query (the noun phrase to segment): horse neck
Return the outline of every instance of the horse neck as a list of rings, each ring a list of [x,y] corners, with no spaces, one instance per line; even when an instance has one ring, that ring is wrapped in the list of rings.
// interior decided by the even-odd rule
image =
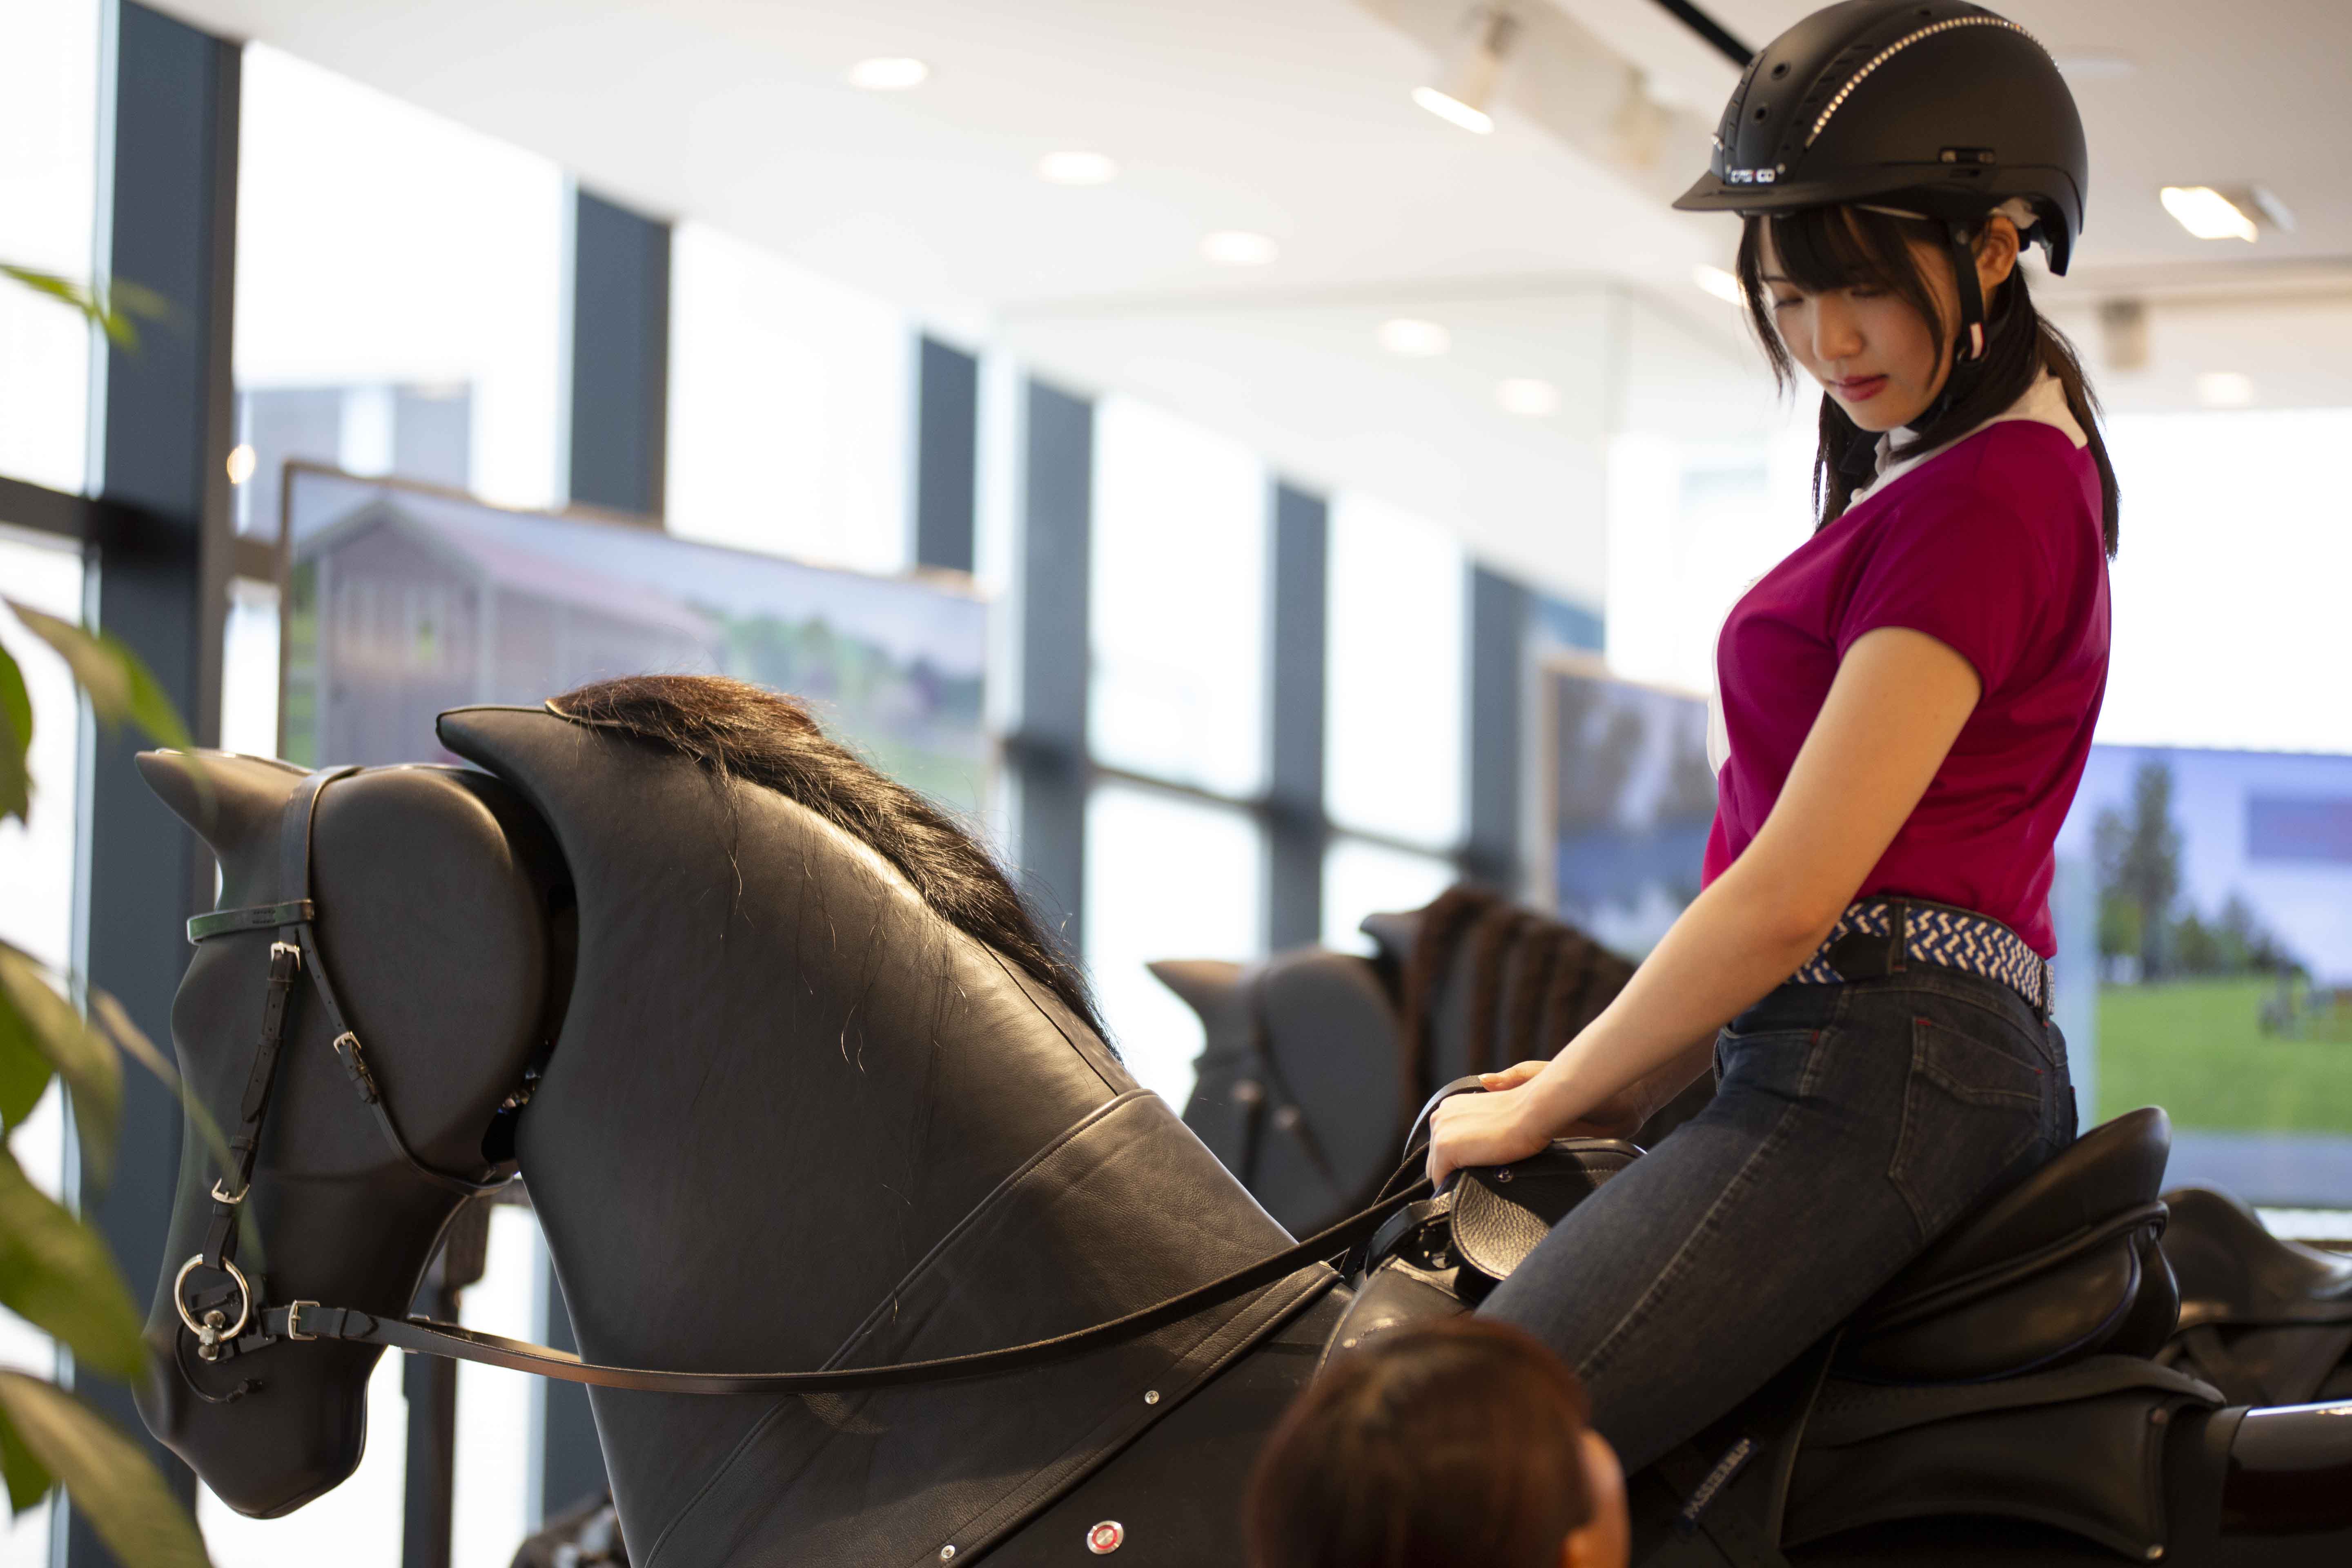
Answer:
[[[935,914],[874,851],[772,790],[712,778],[690,763],[535,711],[485,710],[445,716],[444,742],[517,784],[557,836],[578,896],[576,975],[559,1038],[519,1131],[518,1150],[584,1355],[601,1361],[716,1372],[822,1364],[962,1218],[1057,1135],[1134,1085],[1096,1040],[1035,984]],[[671,1401],[598,1397],[600,1422],[619,1490],[697,1461],[770,1402],[695,1399],[692,1420],[635,1418]]]

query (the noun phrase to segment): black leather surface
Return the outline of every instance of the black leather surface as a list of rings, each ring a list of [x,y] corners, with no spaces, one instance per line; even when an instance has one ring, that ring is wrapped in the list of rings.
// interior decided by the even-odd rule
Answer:
[[[1783,1538],[1792,1545],[1878,1521],[1952,1514],[2007,1517],[2055,1526],[2144,1562],[2158,1559],[2168,1541],[2163,1458],[2170,1425],[2183,1412],[2218,1407],[2218,1392],[2136,1358],[2107,1357],[2041,1376],[1939,1389],[1884,1389],[1832,1382],[1820,1395],[1792,1479]]]
[[[2154,1252],[2154,1237],[2164,1218],[2158,1198],[2170,1133],[2162,1110],[2138,1110],[2094,1129],[2062,1154],[1959,1226],[1894,1279],[1853,1321],[1840,1356],[1841,1375],[1890,1383],[1965,1381],[2021,1374],[2095,1354],[2130,1330],[2128,1347],[2146,1352],[2168,1334],[2169,1277]]]
[[[2180,1337],[2172,1352],[2237,1400],[2252,1404],[2291,1404],[2316,1397],[2352,1349],[2352,1260],[2273,1237],[2243,1203],[2212,1189],[2187,1188],[2165,1194],[2173,1215],[2164,1243],[2181,1293]]]
[[[472,770],[419,767],[369,770],[336,783],[320,800],[311,858],[318,928],[349,1023],[365,1043],[391,1110],[421,1155],[452,1172],[488,1176],[498,1163],[482,1147],[495,1111],[544,1038],[544,1018],[563,966],[549,933],[562,871],[551,843],[510,789]],[[329,1047],[331,1030],[307,984],[298,984],[247,1209],[257,1229],[239,1256],[267,1272],[255,1293],[334,1300],[394,1316],[404,1311],[456,1196],[419,1180],[382,1137]],[[148,1328],[167,1371],[141,1392],[142,1416],[234,1508],[264,1515],[288,1511],[341,1481],[360,1461],[367,1376],[379,1352],[353,1346],[278,1346],[208,1366],[190,1354],[169,1295],[172,1274],[200,1247],[215,1173],[204,1139],[185,1133],[172,1227]],[[150,752],[140,765],[157,793],[206,837],[222,862],[224,908],[291,899],[278,849],[279,808],[305,775],[281,763],[206,752],[209,803],[175,757]],[[211,937],[195,950],[173,1009],[173,1045],[184,1079],[218,1121],[230,1124],[254,1057],[272,931]]]
[[[1618,1140],[1561,1139],[1542,1152],[1506,1166],[1466,1168],[1453,1187],[1452,1233],[1454,1247],[1462,1262],[1497,1283],[1508,1276],[1560,1220],[1583,1199],[1640,1156],[1640,1149]]]
[[[537,710],[487,709],[445,715],[444,743],[515,784],[554,829],[579,888],[579,977],[555,1054],[520,1129],[520,1148],[585,1356],[606,1363],[718,1371],[892,1360],[1014,1343],[1141,1307],[1280,1247],[1289,1239],[1155,1100],[1125,1100],[1087,1137],[1064,1136],[1136,1087],[1097,1041],[924,904],[879,856],[774,792],[727,783],[654,749]],[[633,1561],[653,1564],[932,1561],[942,1543],[968,1552],[1052,1497],[1028,1478],[1076,1453],[1098,1460],[1131,1436],[1126,1412],[1159,1416],[1284,1310],[1281,1289],[1213,1314],[1187,1342],[1178,1331],[1053,1373],[842,1400],[593,1393]],[[992,1210],[1003,1267],[971,1264],[965,1217],[1057,1142],[1066,1151]]]

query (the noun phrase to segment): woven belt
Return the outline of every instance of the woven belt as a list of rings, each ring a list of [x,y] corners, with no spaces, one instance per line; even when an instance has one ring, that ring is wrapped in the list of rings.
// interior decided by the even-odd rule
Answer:
[[[1877,899],[1850,904],[1813,956],[1790,977],[1797,984],[1829,984],[1878,977],[1902,971],[1906,963],[1938,966],[1992,979],[2008,985],[2037,1011],[2046,1014],[2052,994],[2050,965],[2014,931],[1990,917],[1950,906],[1916,900]]]

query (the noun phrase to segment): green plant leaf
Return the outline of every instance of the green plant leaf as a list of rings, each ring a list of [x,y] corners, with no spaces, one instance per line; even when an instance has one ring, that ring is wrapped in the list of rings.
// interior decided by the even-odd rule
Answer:
[[[91,632],[12,600],[2,601],[26,627],[50,646],[64,659],[100,718],[111,724],[128,721],[162,746],[185,751],[194,750],[186,729],[161,687],[137,655],[112,634]]]
[[[0,1476],[4,1476],[12,1510],[17,1515],[43,1501],[54,1483],[53,1478],[25,1445],[4,1411],[0,1409]]]
[[[0,987],[0,1127],[11,1132],[30,1114],[56,1071],[6,990]]]
[[[105,290],[56,274],[0,262],[0,275],[74,309],[102,330],[112,342],[128,351],[139,346],[135,317],[167,321],[179,315],[167,299],[153,290],[133,282],[117,281]]]
[[[142,1319],[104,1239],[30,1182],[12,1156],[0,1151],[0,1303],[72,1349],[78,1362],[133,1384],[145,1374],[146,1362]]]
[[[32,1457],[64,1485],[73,1503],[123,1568],[210,1568],[198,1528],[138,1445],[76,1399],[47,1382],[19,1373],[0,1372],[0,1405]]]
[[[121,1058],[103,1032],[89,1024],[53,985],[46,969],[22,951],[0,942],[0,993],[5,993],[40,1053],[62,1074],[71,1090],[84,1169],[101,1185],[110,1174],[121,1096]]]
[[[0,647],[0,823],[12,816],[26,821],[31,792],[28,755],[33,731],[33,717],[27,690],[18,663],[5,647]]]

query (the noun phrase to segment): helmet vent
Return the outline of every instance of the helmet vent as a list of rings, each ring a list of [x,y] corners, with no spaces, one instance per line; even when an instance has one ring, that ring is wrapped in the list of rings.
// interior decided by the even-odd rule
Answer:
[[[1805,138],[1805,146],[1810,148],[1856,88],[1874,72],[1904,49],[1922,40],[1958,27],[1977,26],[1997,26],[2011,30],[2041,47],[2026,29],[2005,18],[1989,15],[1973,15],[1948,18],[1918,29],[1895,40],[1861,66],[1829,100]]]

